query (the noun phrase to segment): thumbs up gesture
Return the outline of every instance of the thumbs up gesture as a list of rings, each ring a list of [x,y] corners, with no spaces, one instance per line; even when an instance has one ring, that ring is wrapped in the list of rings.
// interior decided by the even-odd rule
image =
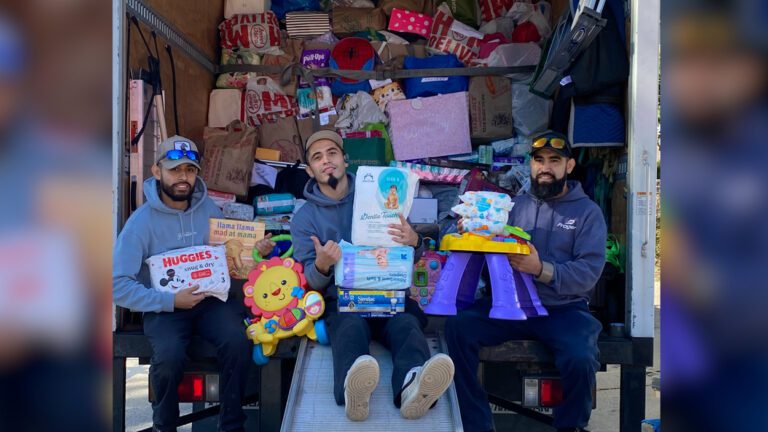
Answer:
[[[337,242],[330,240],[323,245],[322,245],[316,236],[311,236],[311,239],[314,245],[316,254],[315,263],[316,268],[323,274],[328,275],[330,271],[330,267],[340,260],[341,256],[341,249]]]

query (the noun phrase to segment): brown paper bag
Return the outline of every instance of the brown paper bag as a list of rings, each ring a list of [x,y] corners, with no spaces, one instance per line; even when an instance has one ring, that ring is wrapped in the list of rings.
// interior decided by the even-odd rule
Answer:
[[[382,9],[343,7],[336,7],[332,9],[333,28],[333,32],[340,34],[351,34],[371,28],[375,30],[385,30],[387,23],[387,19]]]
[[[210,189],[237,194],[240,199],[245,199],[248,194],[253,164],[253,156],[258,143],[258,130],[254,128],[249,128],[239,120],[235,120],[225,128],[204,128],[203,137],[205,145],[205,154],[203,160],[203,178]]]
[[[309,117],[310,118],[297,119],[297,123],[301,139],[302,149],[308,138],[314,133],[313,126],[313,118]],[[331,130],[336,131],[335,124],[338,119],[338,115],[321,114],[321,121],[320,130]]]
[[[276,123],[268,123],[262,124],[259,128],[259,147],[263,148],[276,150],[280,151],[280,161],[293,163],[299,160],[303,162],[303,149],[302,142],[297,125],[295,117],[283,117],[278,119]]]

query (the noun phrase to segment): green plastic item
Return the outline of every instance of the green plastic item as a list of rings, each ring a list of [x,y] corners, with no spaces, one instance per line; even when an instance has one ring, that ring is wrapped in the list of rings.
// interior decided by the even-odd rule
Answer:
[[[609,234],[606,241],[606,262],[614,266],[619,269],[620,273],[625,273],[624,262],[621,251],[621,246],[616,236],[612,234]]]
[[[526,232],[519,227],[506,225],[504,229],[508,233],[519,237],[527,241],[531,241],[531,235]]]
[[[362,131],[371,131],[376,130],[382,132],[382,137],[385,141],[385,150],[384,154],[385,160],[385,164],[388,165],[394,159],[394,155],[390,138],[387,131],[386,126],[382,123],[368,123],[363,126]]]

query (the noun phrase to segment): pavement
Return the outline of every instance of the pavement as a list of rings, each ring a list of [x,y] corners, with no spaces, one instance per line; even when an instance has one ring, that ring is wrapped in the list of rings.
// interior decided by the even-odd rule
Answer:
[[[597,408],[593,411],[588,428],[591,432],[614,432],[619,430],[619,408],[620,368],[615,365],[609,365],[606,371],[597,373]],[[148,365],[139,365],[137,359],[128,359],[127,367],[126,404],[126,430],[131,432],[151,427],[151,406],[148,401],[147,386]],[[652,386],[652,382],[660,377],[660,307],[659,288],[657,283],[655,301],[654,365],[646,371],[646,419],[660,418],[660,395]],[[518,430],[529,432],[549,432],[555,429],[513,414],[509,416],[516,416],[515,421],[505,423],[498,428],[498,432]],[[180,404],[181,416],[192,411],[192,404]],[[179,427],[179,432],[191,432],[191,426]]]

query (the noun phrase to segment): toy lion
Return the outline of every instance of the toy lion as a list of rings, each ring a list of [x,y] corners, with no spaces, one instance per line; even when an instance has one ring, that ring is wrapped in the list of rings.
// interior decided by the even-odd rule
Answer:
[[[325,304],[321,294],[315,291],[306,290],[306,282],[301,264],[290,258],[274,257],[260,263],[248,274],[248,279],[243,288],[245,297],[244,302],[250,309],[254,318],[246,321],[248,338],[254,342],[253,360],[258,364],[266,364],[269,358],[276,350],[279,340],[294,336],[305,336],[324,344],[328,343],[324,322],[318,319],[324,311]]]

